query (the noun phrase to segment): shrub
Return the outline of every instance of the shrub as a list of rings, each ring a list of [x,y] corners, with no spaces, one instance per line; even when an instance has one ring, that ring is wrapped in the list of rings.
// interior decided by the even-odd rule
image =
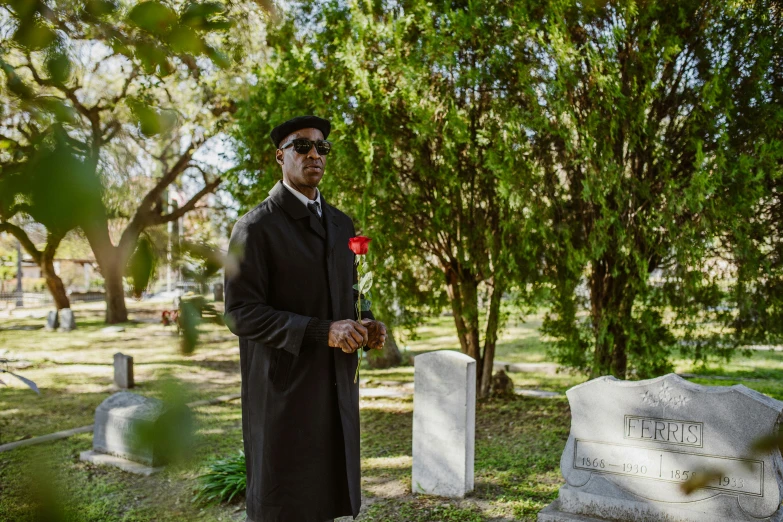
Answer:
[[[209,470],[197,478],[200,483],[193,498],[193,502],[206,503],[229,502],[237,495],[244,495],[246,490],[246,477],[245,456],[242,450],[235,456],[216,461],[208,466]]]

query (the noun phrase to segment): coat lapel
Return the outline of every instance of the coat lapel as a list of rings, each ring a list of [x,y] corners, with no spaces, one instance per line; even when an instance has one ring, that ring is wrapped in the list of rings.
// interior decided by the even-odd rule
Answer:
[[[319,235],[322,239],[326,239],[326,232],[323,227],[317,216],[311,213],[283,184],[282,180],[277,182],[273,188],[269,191],[270,196],[274,202],[282,208],[295,220],[308,218],[308,223],[311,229]],[[323,209],[323,197],[321,197],[322,207]]]
[[[337,265],[337,257],[335,254],[335,246],[338,238],[341,234],[342,230],[338,223],[335,209],[326,203],[321,193],[321,207],[324,213],[325,219],[327,243],[327,254],[326,258],[332,308],[334,318],[340,318],[342,317],[339,305],[340,287],[341,283],[340,278],[340,272]]]

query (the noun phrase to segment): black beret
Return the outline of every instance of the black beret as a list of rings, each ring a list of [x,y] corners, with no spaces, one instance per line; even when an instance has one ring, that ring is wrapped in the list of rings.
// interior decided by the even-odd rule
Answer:
[[[287,136],[295,131],[307,128],[316,128],[322,132],[324,139],[328,136],[331,128],[330,121],[316,116],[299,116],[284,122],[277,126],[271,131],[270,136],[275,147],[279,147],[282,140]]]

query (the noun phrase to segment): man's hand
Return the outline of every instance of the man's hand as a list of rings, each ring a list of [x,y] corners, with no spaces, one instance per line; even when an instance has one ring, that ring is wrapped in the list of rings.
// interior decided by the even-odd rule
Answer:
[[[362,319],[362,323],[368,332],[368,337],[367,346],[374,349],[382,350],[386,341],[387,333],[385,325],[381,322],[365,318],[366,319]]]
[[[330,326],[328,340],[328,346],[335,348],[339,348],[346,353],[353,353],[361,346],[366,345],[368,341],[368,330],[356,321],[348,319],[332,322]]]

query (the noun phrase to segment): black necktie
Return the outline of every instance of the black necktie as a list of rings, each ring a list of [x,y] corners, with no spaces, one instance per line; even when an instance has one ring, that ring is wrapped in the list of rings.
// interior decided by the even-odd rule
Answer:
[[[320,211],[320,205],[318,201],[310,201],[312,202],[308,202],[307,206],[310,211],[320,220],[319,209]]]

